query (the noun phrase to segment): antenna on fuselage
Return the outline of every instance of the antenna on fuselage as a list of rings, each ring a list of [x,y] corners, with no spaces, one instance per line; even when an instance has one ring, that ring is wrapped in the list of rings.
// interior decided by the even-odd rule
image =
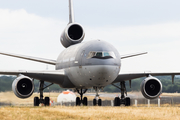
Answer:
[[[69,23],[73,23],[74,21],[74,17],[73,4],[72,0],[69,0]]]

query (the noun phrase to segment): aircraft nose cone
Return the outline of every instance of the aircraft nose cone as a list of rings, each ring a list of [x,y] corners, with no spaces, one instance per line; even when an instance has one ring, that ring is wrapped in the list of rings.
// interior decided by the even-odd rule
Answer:
[[[97,71],[96,69],[97,75],[99,78],[99,79],[103,80],[102,79],[108,78],[106,77],[109,76],[110,72],[108,68],[103,66],[99,66],[101,67],[98,67]]]
[[[93,82],[91,83],[95,85],[93,86],[104,86],[109,84],[113,82],[116,78],[118,76],[119,70],[118,66],[106,66],[100,65],[98,66],[91,67],[89,68],[90,72],[89,70],[90,76],[90,80]]]

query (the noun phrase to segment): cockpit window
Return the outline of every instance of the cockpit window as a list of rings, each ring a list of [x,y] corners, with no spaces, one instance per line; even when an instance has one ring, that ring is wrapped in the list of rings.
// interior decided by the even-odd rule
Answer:
[[[103,53],[101,52],[97,52],[95,56],[100,57],[104,56],[103,55]]]
[[[116,58],[115,54],[113,53],[115,52],[101,51],[90,51],[87,57],[87,59],[94,58],[103,59]]]

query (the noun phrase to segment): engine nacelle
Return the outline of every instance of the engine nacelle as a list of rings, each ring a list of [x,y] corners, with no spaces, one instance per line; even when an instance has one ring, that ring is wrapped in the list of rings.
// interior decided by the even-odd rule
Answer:
[[[63,46],[66,48],[70,46],[75,44],[80,43],[83,41],[85,34],[83,29],[82,26],[76,23],[70,23],[65,29],[62,34],[60,40]]]
[[[154,99],[158,97],[159,97],[159,96],[162,92],[162,85],[159,79],[158,79],[154,77],[151,76],[147,77],[143,82],[142,80],[141,87],[141,91],[144,97],[148,99]]]
[[[15,79],[12,84],[12,89],[15,95],[20,98],[27,98],[31,96],[33,94],[34,90],[34,84],[32,79],[26,76],[22,75],[21,75]]]

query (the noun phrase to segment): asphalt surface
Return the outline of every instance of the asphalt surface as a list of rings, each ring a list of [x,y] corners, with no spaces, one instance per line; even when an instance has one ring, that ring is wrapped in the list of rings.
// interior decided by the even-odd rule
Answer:
[[[114,98],[119,96],[120,98],[121,94],[122,93],[99,93],[99,97],[103,97]],[[132,95],[132,93],[128,93],[127,96],[127,97],[134,98],[142,98],[143,97],[142,94],[137,93],[133,93]],[[95,98],[96,93],[88,93],[83,96],[94,96]]]

